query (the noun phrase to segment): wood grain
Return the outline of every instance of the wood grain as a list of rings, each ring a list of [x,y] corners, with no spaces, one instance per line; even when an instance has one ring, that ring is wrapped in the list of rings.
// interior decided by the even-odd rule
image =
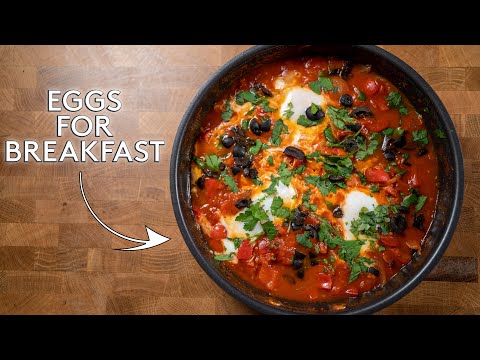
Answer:
[[[89,90],[95,88],[121,90],[122,110],[112,115],[110,128],[116,138],[131,142],[140,139],[165,139],[166,145],[162,150],[160,163],[132,164],[119,163],[79,164],[68,162],[61,164],[5,163],[3,145],[0,149],[0,314],[250,314],[254,312],[225,293],[203,272],[186,247],[175,221],[169,195],[169,162],[171,147],[180,120],[187,106],[204,81],[224,63],[250,46],[0,46],[0,141],[26,138],[40,140],[55,138],[55,115],[46,111],[46,91],[51,88]],[[404,298],[380,313],[385,314],[480,314],[480,285],[478,281],[478,261],[480,254],[480,46],[389,46],[383,47],[401,58],[418,71],[438,93],[451,115],[460,138],[465,162],[465,203],[457,230],[444,258],[428,278]],[[105,231],[91,216],[82,201],[78,186],[78,173],[84,171],[84,185],[93,208],[104,221],[118,231],[130,236],[145,237],[145,224],[173,239],[160,247],[140,252],[123,252],[112,250],[132,245]],[[74,138],[67,134],[61,141]]]

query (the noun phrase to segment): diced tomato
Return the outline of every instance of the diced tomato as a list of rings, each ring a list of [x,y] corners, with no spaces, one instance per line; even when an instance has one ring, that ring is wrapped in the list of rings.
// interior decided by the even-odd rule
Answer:
[[[399,245],[399,239],[391,235],[381,235],[379,241],[384,245],[392,247],[398,247]]]
[[[358,289],[354,288],[349,288],[344,292],[347,294],[354,296],[358,296],[359,293]]]
[[[259,272],[258,273],[258,280],[266,286],[269,290],[276,288],[280,277],[279,271],[273,268],[271,265],[263,264],[260,268]]]
[[[202,134],[201,135],[201,140],[206,142],[210,138],[212,134],[212,130],[208,130],[206,131]]]
[[[210,237],[213,239],[225,239],[227,235],[227,232],[225,228],[222,224],[218,223],[217,224],[213,226],[212,230],[210,233]]]
[[[326,244],[324,242],[320,242],[319,245],[319,253],[322,254],[326,254],[328,252],[328,248]]]
[[[253,245],[249,245],[249,240],[244,240],[238,249],[237,256],[238,259],[241,260],[247,260],[251,258],[252,257],[253,249]]]
[[[328,274],[323,273],[319,273],[317,277],[318,281],[318,286],[323,289],[327,290],[331,290],[332,288],[332,279],[330,275]]]
[[[225,189],[225,185],[220,181],[216,179],[208,178],[207,178],[204,183],[204,187],[207,192],[207,196],[212,197],[213,197],[217,194],[219,190]]]
[[[341,156],[346,156],[347,154],[347,153],[343,148],[333,147],[334,148],[328,147],[322,147],[321,149],[321,153],[324,154],[328,155]]]
[[[391,185],[384,188],[385,193],[394,197],[398,197],[399,195],[398,191]]]
[[[383,184],[387,183],[390,178],[389,174],[382,169],[374,168],[368,168],[365,172],[365,176],[368,181],[374,183],[379,183]]]
[[[361,184],[361,181],[359,176],[357,175],[359,174],[352,174],[350,178],[346,180],[346,183],[348,187],[355,187]]]
[[[368,80],[365,85],[364,91],[366,95],[371,96],[377,93],[379,89],[379,85],[373,80]]]

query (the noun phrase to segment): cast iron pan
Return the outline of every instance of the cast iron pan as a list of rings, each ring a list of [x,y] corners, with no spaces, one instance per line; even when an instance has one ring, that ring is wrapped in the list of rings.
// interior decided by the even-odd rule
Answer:
[[[411,291],[435,266],[447,247],[452,236],[461,211],[464,187],[464,174],[463,161],[458,138],[451,119],[441,101],[429,85],[409,66],[393,55],[375,46],[256,46],[240,54],[220,68],[202,87],[192,101],[179,126],[173,147],[171,160],[170,187],[174,211],[179,227],[188,247],[199,264],[217,284],[234,297],[260,312],[268,314],[303,314],[307,313],[322,314],[338,313],[345,314],[365,314],[377,311],[393,303]],[[334,311],[336,303],[302,303],[274,297],[265,292],[251,286],[215,261],[201,232],[195,221],[190,202],[190,166],[194,144],[199,133],[202,119],[212,108],[213,104],[231,84],[260,65],[291,57],[299,57],[305,55],[315,55],[334,56],[351,60],[356,63],[371,64],[373,69],[396,85],[407,97],[424,118],[428,130],[431,135],[435,129],[441,129],[448,137],[444,141],[432,136],[439,163],[439,194],[436,213],[431,227],[426,237],[424,247],[421,255],[416,254],[411,261],[383,287],[349,300],[344,310]]]

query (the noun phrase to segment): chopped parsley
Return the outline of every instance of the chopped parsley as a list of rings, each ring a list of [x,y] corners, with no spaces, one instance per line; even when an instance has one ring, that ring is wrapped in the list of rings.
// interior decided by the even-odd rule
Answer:
[[[258,105],[261,101],[262,98],[255,89],[252,88],[247,91],[241,91],[235,95],[235,100],[238,105],[242,105],[248,102],[252,103],[254,105]]]
[[[200,169],[204,169],[206,165],[204,161],[199,157],[195,156],[193,156],[193,159],[197,165]]]
[[[290,214],[290,209],[287,209],[289,208],[283,206],[284,202],[282,198],[279,196],[277,196],[273,198],[273,199],[270,210],[273,216],[286,219],[289,218]]]
[[[280,120],[277,120],[273,128],[272,132],[272,136],[269,140],[272,145],[275,146],[279,146],[282,140],[281,135],[283,133],[288,133],[288,128],[284,123],[282,119],[278,119]]]
[[[325,91],[329,91],[334,90],[334,87],[332,82],[329,78],[325,77],[324,77],[322,73],[320,73],[317,81],[310,82],[308,85],[312,90],[313,91],[318,94],[321,94],[322,90]]]
[[[415,208],[415,213],[419,212],[422,208],[426,202],[427,198],[427,196],[419,196],[418,199],[418,201]]]
[[[231,254],[219,254],[214,256],[214,259],[218,261],[231,261],[232,259],[232,254],[234,253],[229,253]]]
[[[321,123],[321,121],[313,121],[309,120],[306,116],[302,114],[299,117],[297,120],[297,124],[306,127],[310,127],[315,126]]]
[[[341,130],[345,130],[346,128],[345,123],[348,123],[353,124],[354,120],[350,117],[347,110],[346,109],[342,109],[336,108],[328,104],[327,109],[327,113],[328,115],[332,120],[335,126]]]
[[[413,131],[412,135],[414,143],[415,142],[424,145],[428,145],[429,142],[426,130],[419,130],[417,131]]]
[[[249,120],[243,119],[241,123],[241,126],[243,130],[248,130],[249,124]]]
[[[269,102],[266,98],[262,98],[262,100],[260,102],[262,107],[265,112],[272,112],[276,110],[276,109],[269,106]]]
[[[245,224],[243,226],[245,231],[252,231],[255,227],[259,221],[269,221],[269,218],[266,212],[263,208],[260,203],[255,203],[250,206],[245,212],[239,214],[234,220],[242,222]]]
[[[365,101],[366,99],[366,98],[365,94],[361,91],[359,89],[358,94],[358,99],[362,101]]]
[[[238,249],[243,242],[245,240],[237,237],[233,238],[229,238],[227,237],[228,240],[233,242],[235,249]]]
[[[364,160],[367,156],[373,155],[374,151],[378,148],[379,143],[377,139],[378,133],[372,133],[367,148],[367,146],[364,140],[363,142],[357,141],[357,142],[359,149],[355,154],[356,159],[360,160]]]
[[[275,237],[277,233],[277,231],[272,221],[268,221],[264,223],[261,223],[262,228],[266,235],[269,240],[272,241]]]
[[[275,193],[277,185],[278,185],[280,178],[278,177],[274,177],[275,176],[271,175],[271,182],[269,186],[262,191],[270,195],[274,193]]]
[[[273,166],[274,164],[274,160],[272,155],[270,155],[269,157],[268,155],[267,161],[270,166]]]
[[[222,161],[221,159],[214,154],[210,154],[212,155],[206,155],[205,158],[206,159],[205,162],[206,167],[215,172],[219,172],[220,171],[219,167]]]
[[[401,115],[405,115],[409,114],[407,109],[403,103],[401,94],[397,91],[393,91],[384,99],[388,101],[387,103],[387,107],[399,109],[398,110]]]
[[[293,108],[293,104],[294,103],[290,102],[287,104],[288,108],[282,114],[285,118],[290,119],[293,114],[294,114]]]
[[[311,191],[310,189],[303,193],[302,198],[302,205],[306,208],[311,211],[316,212],[318,208],[316,204],[312,204],[308,203],[310,202]]]
[[[409,207],[417,203],[418,201],[418,197],[416,193],[413,193],[405,197],[404,198],[400,206]]]
[[[304,232],[306,233],[296,235],[296,241],[301,245],[307,248],[313,248],[313,245],[310,240],[309,234],[308,232]]]
[[[258,139],[257,138],[256,143],[254,146],[250,147],[249,152],[251,155],[255,155],[259,153],[261,151],[259,150],[268,149],[269,147],[269,145],[263,143]]]
[[[375,185],[371,185],[370,188],[371,193],[378,193],[380,188],[380,185],[378,184],[373,184]]]
[[[347,185],[343,182],[331,182],[328,178],[328,174],[322,176],[312,175],[305,176],[305,181],[309,184],[313,185],[319,189],[323,196],[327,196],[330,192],[335,193],[337,188],[346,189]]]
[[[229,190],[235,193],[239,192],[238,186],[237,185],[234,179],[231,175],[227,174],[225,172],[220,175],[220,179],[223,183],[229,187]]]
[[[296,168],[291,170],[288,168],[286,163],[282,163],[278,169],[278,173],[280,177],[280,181],[287,186],[289,186],[292,178],[294,175],[298,174],[298,175],[303,173],[306,167],[305,165],[301,165]]]
[[[333,144],[337,144],[335,137],[334,138],[331,126],[328,126],[324,131],[324,135],[328,142],[332,143]]]
[[[316,162],[323,162],[325,171],[330,175],[341,176],[349,178],[354,168],[351,159],[348,157],[338,156],[332,155],[322,154],[318,151],[312,153],[307,155],[307,159],[315,159]]]
[[[233,114],[233,111],[231,107],[230,100],[231,99],[227,99],[226,101],[225,108],[224,112],[222,113],[221,118],[225,121],[229,121],[231,118]]]
[[[357,239],[360,235],[364,235],[368,237],[377,237],[377,231],[384,235],[387,235],[390,229],[389,206],[387,205],[379,205],[372,211],[371,211],[364,207],[360,210],[359,217],[351,222],[351,227],[350,231],[354,234]]]
[[[441,139],[445,139],[447,138],[444,132],[440,129],[436,129],[435,131],[434,129],[434,134],[435,134],[437,138]]]

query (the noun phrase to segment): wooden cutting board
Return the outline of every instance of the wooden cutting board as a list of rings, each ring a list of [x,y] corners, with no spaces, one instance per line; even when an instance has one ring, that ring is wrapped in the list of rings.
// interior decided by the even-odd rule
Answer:
[[[0,51],[0,229],[0,314],[248,314],[254,312],[228,295],[213,283],[197,264],[186,247],[176,225],[169,195],[169,160],[172,143],[182,114],[202,83],[226,61],[249,46],[1,46]],[[478,260],[480,253],[480,46],[384,46],[418,71],[438,93],[452,116],[461,141],[465,163],[465,198],[463,212],[453,240],[441,263],[430,277],[400,301],[380,313],[387,314],[480,314],[480,286],[478,282]],[[55,133],[55,115],[46,112],[46,91],[53,88],[86,90],[119,88],[122,92],[123,109],[112,117],[111,129],[117,139],[166,139],[159,164],[86,164],[4,163],[3,140],[52,139]],[[82,201],[78,185],[78,171],[83,170],[85,189],[93,207],[107,224],[128,236],[144,238],[146,225],[173,239],[160,247],[138,252],[119,252],[111,249],[129,245],[102,228],[91,216]]]

